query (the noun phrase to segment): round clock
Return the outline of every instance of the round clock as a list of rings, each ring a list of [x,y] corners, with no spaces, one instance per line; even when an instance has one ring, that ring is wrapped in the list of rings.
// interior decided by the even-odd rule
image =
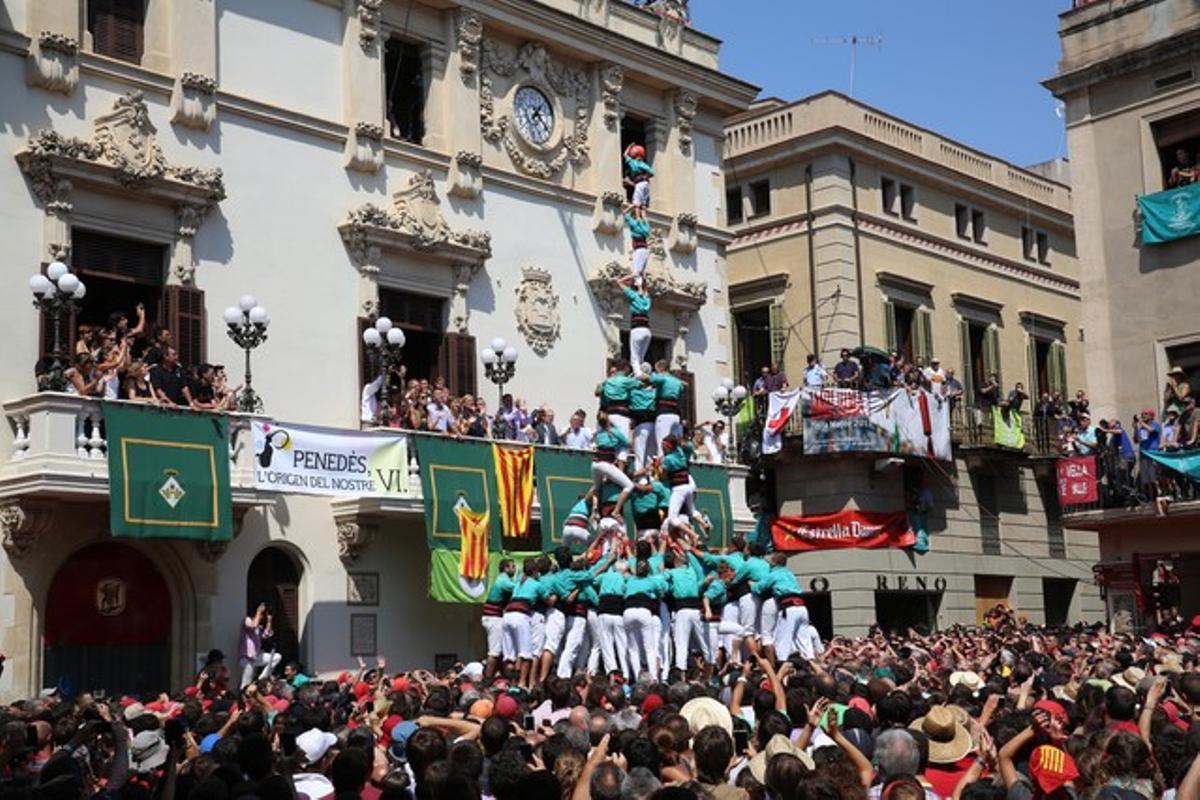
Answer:
[[[555,124],[554,110],[548,98],[537,88],[530,86],[524,86],[517,91],[514,98],[514,116],[517,130],[524,139],[535,145],[543,145],[551,138]]]

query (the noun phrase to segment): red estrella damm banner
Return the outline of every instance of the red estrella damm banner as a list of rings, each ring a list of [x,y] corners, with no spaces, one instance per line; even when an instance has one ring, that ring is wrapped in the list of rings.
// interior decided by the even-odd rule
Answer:
[[[783,516],[775,519],[771,527],[773,543],[776,550],[789,552],[847,548],[905,548],[915,544],[916,536],[910,527],[907,512],[880,512],[848,510],[832,514],[803,516]]]
[[[1098,497],[1096,463],[1095,456],[1077,456],[1058,460],[1057,464],[1058,496],[1060,504],[1066,506],[1097,502]]]

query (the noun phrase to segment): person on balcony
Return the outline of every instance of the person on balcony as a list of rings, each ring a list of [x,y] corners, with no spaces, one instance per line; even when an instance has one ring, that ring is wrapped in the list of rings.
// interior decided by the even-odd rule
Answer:
[[[1175,153],[1175,165],[1171,168],[1168,178],[1168,188],[1175,188],[1195,183],[1199,174],[1188,149],[1178,148]]]
[[[1137,443],[1138,455],[1138,487],[1149,499],[1156,499],[1158,492],[1158,476],[1157,463],[1145,454],[1149,452],[1156,452],[1160,449],[1162,437],[1162,426],[1155,418],[1155,410],[1146,407],[1139,416],[1135,416],[1133,421],[1134,437]]]
[[[1099,447],[1098,436],[1098,429],[1092,424],[1090,415],[1085,412],[1081,417],[1079,426],[1074,433],[1074,443],[1076,452],[1080,455],[1093,455]]]
[[[577,409],[571,416],[568,426],[560,434],[560,444],[566,448],[588,450],[592,448],[593,432],[585,424],[587,414],[583,409]]]
[[[168,407],[177,407],[188,406],[190,402],[189,391],[186,377],[179,363],[177,350],[173,347],[168,345],[162,354],[162,361],[150,370],[150,381],[159,403]]]
[[[944,396],[949,400],[951,411],[957,408],[961,402],[965,392],[963,384],[956,378],[954,369],[948,366],[945,370],[946,377],[943,387]]]
[[[945,389],[946,373],[942,368],[940,364],[940,359],[936,357],[932,357],[929,362],[929,366],[923,370],[924,383],[928,385],[929,389],[934,395],[941,396],[945,396]]]
[[[1172,408],[1181,413],[1191,392],[1190,385],[1182,368],[1176,364],[1169,370],[1163,393],[1163,416]]]
[[[824,387],[829,379],[829,374],[820,362],[818,356],[814,354],[808,354],[806,358],[806,366],[804,374],[804,387],[811,389],[819,389]]]
[[[838,388],[849,388],[854,389],[859,388],[860,378],[860,366],[852,357],[849,349],[843,348],[840,352],[840,359],[833,369],[833,374]]]
[[[80,353],[75,356],[74,365],[65,370],[63,374],[67,381],[66,392],[84,397],[93,397],[100,396],[103,391],[103,376],[95,367],[94,360],[90,353]]]

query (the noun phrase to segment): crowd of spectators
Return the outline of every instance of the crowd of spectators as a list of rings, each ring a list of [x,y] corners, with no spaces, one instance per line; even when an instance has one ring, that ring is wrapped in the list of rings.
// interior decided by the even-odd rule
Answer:
[[[1077,800],[1198,800],[1200,792],[1200,685],[1197,626],[1168,636],[1113,635],[1100,626],[1040,629],[1009,613],[990,614],[985,627],[833,638],[823,654],[776,663],[762,658],[713,673],[698,663],[661,681],[646,675],[629,684],[612,675],[578,673],[520,690],[508,671],[488,680],[478,661],[442,672],[388,670],[386,662],[337,675],[309,676],[294,662],[239,689],[220,652],[212,650],[194,683],[181,692],[108,697],[99,691],[66,698],[54,689],[4,708],[0,752],[5,796],[22,800],[228,800],[233,797],[272,800],[700,800]]]
[[[104,325],[81,324],[77,327],[73,349],[63,370],[66,392],[85,397],[142,402],[173,408],[190,408],[196,410],[229,410],[234,408],[239,387],[229,386],[224,366],[209,364],[182,365],[170,331],[166,326],[147,324],[145,309],[140,303],[136,309],[136,321],[131,325],[128,314],[120,311],[112,312]],[[52,354],[39,359],[35,367],[35,377],[39,390],[49,389],[54,361]]]

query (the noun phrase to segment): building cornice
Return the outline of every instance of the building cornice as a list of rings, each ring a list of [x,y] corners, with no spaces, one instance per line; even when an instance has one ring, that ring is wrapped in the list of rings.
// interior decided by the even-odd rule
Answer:
[[[1062,98],[1098,83],[1111,80],[1123,75],[1149,69],[1158,64],[1184,57],[1193,57],[1200,44],[1200,28],[1184,31],[1169,38],[1140,48],[1078,67],[1042,81],[1042,85],[1057,97]]]

